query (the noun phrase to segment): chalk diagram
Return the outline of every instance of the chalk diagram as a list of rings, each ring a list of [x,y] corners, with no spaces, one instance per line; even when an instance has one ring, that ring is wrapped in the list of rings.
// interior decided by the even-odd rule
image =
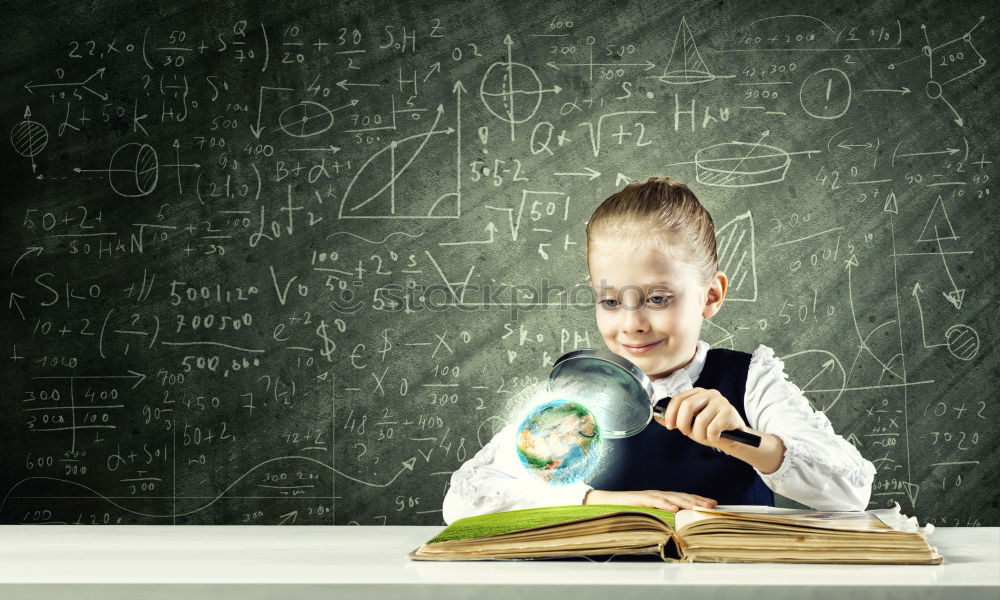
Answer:
[[[855,296],[853,270],[861,264],[853,253],[843,264],[846,271],[848,301],[853,327],[858,339],[858,351],[852,361],[846,377],[849,381],[863,357],[865,362],[874,361],[880,370],[876,383],[852,388],[852,390],[877,389],[882,387],[907,386],[930,382],[910,382],[906,376],[902,344],[899,339],[901,332],[898,312],[895,318],[886,320],[863,334],[861,328],[855,303]],[[895,383],[882,383],[888,374]],[[894,329],[886,328],[894,324],[898,326]]]
[[[940,196],[929,211],[927,220],[913,243],[918,244],[935,243],[938,252],[900,252],[896,242],[894,218],[899,212],[895,195],[891,193],[882,209],[888,218],[891,244],[892,278],[895,288],[895,316],[862,333],[857,313],[852,272],[861,264],[854,253],[845,262],[848,299],[853,326],[859,342],[857,351],[840,385],[824,386],[809,390],[811,394],[836,393],[838,399],[844,391],[862,391],[889,394],[890,389],[898,390],[898,404],[890,402],[890,397],[883,397],[880,405],[871,407],[867,412],[872,421],[872,430],[862,436],[871,446],[885,449],[885,455],[872,460],[880,472],[894,473],[898,469],[905,469],[905,479],[898,482],[914,508],[921,485],[913,482],[910,454],[908,413],[910,387],[935,383],[934,379],[913,380],[908,372],[905,336],[914,334],[915,327],[904,328],[902,306],[908,290],[916,305],[924,348],[946,347],[955,358],[964,361],[972,360],[979,353],[979,335],[973,328],[961,323],[953,325],[946,330],[941,343],[928,344],[921,295],[924,291],[919,281],[910,289],[900,287],[897,262],[909,256],[940,256],[951,285],[950,291],[942,292],[945,301],[956,310],[960,309],[965,290],[957,287],[947,265],[947,255],[972,252],[944,252],[942,241],[957,239]],[[869,376],[857,384],[846,386],[855,374],[867,371],[865,363],[873,362],[878,376],[873,382]],[[901,450],[905,450],[905,459],[890,457],[898,441]],[[831,362],[824,363],[824,367],[837,371],[840,362],[831,354]],[[857,445],[864,444],[859,437],[854,436],[848,440]],[[826,408],[832,407],[836,402],[835,397]],[[931,465],[964,464],[960,462]]]
[[[957,125],[964,126],[964,120],[951,103],[944,97],[944,86],[964,77],[985,66],[987,62],[974,45],[972,35],[976,28],[985,21],[985,16],[981,16],[974,26],[963,35],[935,46],[931,44],[925,23],[920,26],[926,42],[921,49],[921,53],[908,59],[887,65],[889,70],[893,70],[898,66],[924,56],[928,61],[928,76],[924,91],[930,100],[941,100],[951,112]]]
[[[304,100],[285,106],[278,115],[278,125],[272,131],[279,131],[293,138],[309,138],[325,133],[333,127],[335,120],[334,112],[358,105],[358,99],[352,99],[347,104],[332,109],[319,102],[308,100]],[[264,128],[261,123],[264,115],[265,93],[269,96],[273,96],[275,92],[294,92],[293,88],[282,87],[260,86],[258,92],[257,116],[255,122],[249,124],[250,130],[255,139],[259,139]],[[329,88],[323,88],[322,93],[329,94]]]
[[[31,160],[33,174],[37,166],[34,159],[45,147],[48,141],[48,132],[44,125],[31,119],[30,108],[26,106],[22,121],[15,124],[10,133],[10,141],[16,153]]]
[[[918,243],[934,243],[937,250],[928,254],[939,256],[949,283],[949,290],[940,292],[945,300],[956,310],[961,310],[966,292],[966,288],[959,288],[948,265],[948,255],[961,252],[946,252],[941,242],[958,240],[947,213],[942,197],[939,194],[916,241]],[[943,335],[945,342],[928,344],[921,294],[925,292],[919,281],[912,286],[911,294],[916,305],[920,321],[922,343],[925,348],[946,347],[955,358],[964,361],[969,361],[978,355],[980,344],[978,332],[970,326],[960,323],[952,325]]]
[[[131,198],[147,196],[155,190],[158,182],[159,169],[171,167],[176,168],[200,168],[200,164],[159,164],[157,151],[151,146],[143,143],[126,143],[115,150],[111,157],[107,169],[85,169],[77,167],[73,168],[74,173],[105,173],[113,191],[120,196]]]
[[[163,513],[145,512],[133,509],[117,501],[119,497],[106,495],[84,484],[71,480],[56,477],[38,476],[26,477],[13,485],[0,502],[0,515],[9,499],[34,498],[35,496],[12,496],[15,490],[25,484],[35,481],[62,483],[82,489],[93,494],[94,498],[100,499],[132,515],[157,519],[170,519],[189,516],[205,510],[222,499],[235,487],[254,472],[269,464],[281,461],[291,461],[310,464],[320,468],[329,470],[333,474],[366,486],[378,488],[386,488],[396,481],[404,472],[412,472],[416,461],[416,456],[399,463],[400,467],[392,477],[381,483],[369,482],[352,476],[336,468],[332,465],[308,456],[288,455],[265,460],[247,470],[219,493],[200,506],[181,512],[172,511]],[[333,499],[333,496],[288,496],[287,499],[298,501],[318,498]],[[148,499],[136,496],[136,500],[143,501]],[[270,499],[276,499],[275,496],[261,496]],[[271,487],[258,483],[258,487]],[[287,520],[281,524],[291,524]],[[246,494],[239,495],[245,498]],[[204,498],[199,496],[199,500]]]
[[[545,89],[534,68],[512,60],[511,50],[513,42],[509,34],[503,39],[507,49],[507,60],[491,64],[481,79],[479,94],[481,100],[488,111],[499,119],[510,124],[511,141],[515,141],[515,125],[529,120],[535,116],[545,93],[559,93],[562,89],[558,86]],[[514,102],[523,97],[530,98],[526,103]]]
[[[820,349],[810,349],[782,356],[788,371],[799,373],[814,373],[800,389],[806,396],[813,408],[826,412],[833,408],[842,396],[846,389],[847,377],[842,364],[837,356],[828,351]],[[828,394],[833,394],[832,398],[819,403],[817,396],[825,398]]]
[[[369,157],[356,172],[344,192],[338,212],[338,219],[390,219],[397,218],[420,219],[458,219],[461,215],[460,138],[461,132],[460,109],[460,94],[456,94],[457,101],[456,118],[457,128],[439,129],[445,107],[440,103],[435,112],[435,118],[426,131],[391,141]],[[435,201],[426,208],[420,205],[421,198],[434,198],[436,193],[426,188],[440,184],[438,178],[431,178],[431,182],[419,181],[413,178],[406,182],[407,199],[397,207],[397,180],[409,171],[418,171],[418,167],[411,167],[418,158],[423,158],[427,170],[438,170],[442,164],[441,155],[448,150],[440,146],[428,147],[433,138],[453,135],[455,142],[456,166],[454,190],[437,196]],[[354,212],[367,206],[368,210],[364,213]]]
[[[756,302],[758,288],[755,255],[756,253],[752,212],[748,211],[731,220],[716,231],[717,251],[719,269],[727,274],[729,285],[726,296],[726,301],[741,301]]]
[[[733,141],[711,145],[696,152],[694,161],[673,163],[667,166],[694,164],[696,168],[696,178],[699,183],[718,187],[739,188],[760,186],[783,181],[791,162],[790,157],[796,154],[805,154],[810,156],[822,152],[817,150],[790,152],[778,147],[761,143],[769,136],[769,130],[765,130],[756,142]]]
[[[790,162],[790,157],[785,151],[775,146],[761,144],[767,132],[756,142],[752,143],[735,141],[717,144],[698,150],[695,155],[696,175],[698,183],[720,187],[751,187],[784,181]]]
[[[850,80],[845,72],[837,68],[825,68],[811,74],[801,83],[799,91],[799,99],[802,109],[811,117],[823,120],[831,120],[839,118],[845,114],[850,107],[852,99],[852,88]]]
[[[90,88],[88,84],[96,78],[102,81],[107,67],[101,67],[92,74],[82,81],[72,82],[66,82],[62,81],[39,84],[33,84],[30,79],[23,87],[31,94],[34,94],[36,88],[80,88],[89,93],[104,101],[108,100],[108,93],[101,94]]]
[[[683,15],[676,31],[669,59],[666,64],[662,75],[649,77],[665,83],[679,85],[690,85],[714,81],[717,77],[708,68],[698,49],[695,39],[685,19]]]
[[[73,172],[80,173],[90,172],[99,173],[106,173],[112,190],[120,196],[125,197],[141,197],[152,193],[157,184],[159,167],[157,152],[153,147],[147,144],[135,143],[128,143],[119,147],[112,155],[107,168],[103,169],[90,169],[74,168]]]
[[[334,116],[332,111],[321,103],[310,101],[303,101],[285,108],[279,115],[278,120],[280,130],[291,137],[300,138],[310,137],[324,133],[334,125]]]
[[[716,348],[725,347],[729,349],[735,349],[735,338],[734,334],[725,328],[716,324],[709,319],[702,321],[705,327],[702,331],[702,337],[711,347]]]
[[[946,257],[941,244],[942,240],[955,240],[959,239],[955,233],[943,203],[943,198],[939,194],[925,224],[916,242],[931,242],[937,244],[938,253],[942,259],[945,271],[951,284],[952,290],[942,294],[957,310],[961,308],[965,293],[965,289],[958,288],[948,266]],[[931,229],[933,229],[933,237],[931,237]]]

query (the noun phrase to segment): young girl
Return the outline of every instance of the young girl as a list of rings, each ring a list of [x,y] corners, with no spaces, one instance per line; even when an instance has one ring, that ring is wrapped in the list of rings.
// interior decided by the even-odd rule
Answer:
[[[818,510],[865,510],[876,468],[835,431],[824,413],[813,411],[801,390],[787,379],[783,363],[768,346],[759,345],[753,354],[713,348],[698,338],[703,319],[713,317],[721,308],[729,282],[718,269],[715,231],[711,216],[686,186],[666,177],[653,177],[643,183],[633,182],[604,201],[594,212],[586,227],[588,268],[597,301],[596,322],[607,349],[633,362],[653,381],[654,401],[671,397],[664,415],[633,437],[604,441],[606,454],[591,481],[562,486],[547,485],[528,472],[519,461],[515,446],[516,422],[508,425],[454,473],[442,507],[446,524],[466,516],[535,507],[576,504],[618,504],[654,507],[671,511],[720,504],[774,504],[774,492]],[[763,438],[757,448],[719,437],[722,430],[747,430]]]

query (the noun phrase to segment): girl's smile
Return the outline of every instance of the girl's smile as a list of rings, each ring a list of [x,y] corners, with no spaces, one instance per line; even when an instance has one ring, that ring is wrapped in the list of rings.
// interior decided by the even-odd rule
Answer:
[[[703,282],[695,268],[642,241],[641,230],[632,238],[597,236],[588,249],[588,264],[596,298],[596,321],[602,337],[609,350],[631,361],[652,379],[664,377],[687,364],[693,358],[703,319],[715,314],[721,305],[727,282],[721,271],[709,282]]]
[[[652,342],[652,343],[641,345],[635,345],[623,344],[623,347],[631,353],[634,354],[642,354],[647,352],[651,350],[657,346],[660,342]]]

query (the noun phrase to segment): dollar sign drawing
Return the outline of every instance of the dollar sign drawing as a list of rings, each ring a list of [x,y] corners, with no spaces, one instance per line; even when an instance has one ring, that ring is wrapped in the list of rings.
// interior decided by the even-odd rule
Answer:
[[[321,356],[325,357],[330,362],[332,362],[331,356],[336,347],[335,343],[327,334],[327,326],[324,320],[321,320],[315,331],[316,335],[322,339],[324,344],[324,348],[321,352]]]
[[[383,348],[379,351],[382,356],[383,361],[385,359],[385,355],[393,348],[393,346],[388,337],[388,333],[394,329],[387,328],[387,329],[382,330],[381,335],[383,342]]]

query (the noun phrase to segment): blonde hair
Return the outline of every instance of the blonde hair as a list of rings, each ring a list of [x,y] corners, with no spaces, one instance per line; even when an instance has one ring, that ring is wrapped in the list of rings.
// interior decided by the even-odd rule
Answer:
[[[593,242],[599,236],[616,236],[620,240],[626,239],[642,241],[693,267],[706,283],[712,279],[718,269],[715,228],[712,217],[689,188],[669,177],[650,177],[644,182],[632,182],[603,201],[595,210],[586,227],[587,254],[588,260]]]

